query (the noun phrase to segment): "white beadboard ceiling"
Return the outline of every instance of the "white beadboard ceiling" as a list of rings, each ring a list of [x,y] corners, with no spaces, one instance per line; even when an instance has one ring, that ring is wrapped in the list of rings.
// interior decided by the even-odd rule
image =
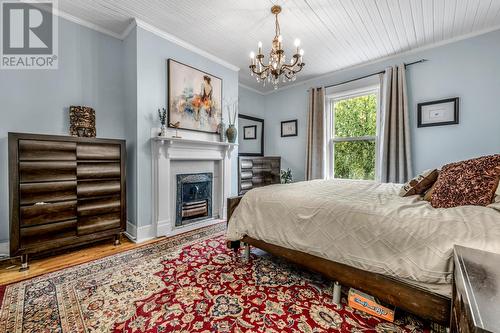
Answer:
[[[264,45],[264,51],[268,52],[271,40],[274,35],[274,19],[269,8],[274,4],[282,5],[283,10],[279,17],[281,30],[288,53],[292,50],[294,38],[300,38],[305,52],[304,59],[306,66],[298,76],[297,82],[330,72],[445,41],[500,28],[500,0],[284,0],[278,1],[260,0],[59,0],[59,7],[61,11],[98,27],[116,36],[122,36],[134,18],[187,42],[241,69],[239,75],[240,83],[263,92],[273,91],[271,86],[264,88],[248,75],[249,51],[256,50],[259,39]]]

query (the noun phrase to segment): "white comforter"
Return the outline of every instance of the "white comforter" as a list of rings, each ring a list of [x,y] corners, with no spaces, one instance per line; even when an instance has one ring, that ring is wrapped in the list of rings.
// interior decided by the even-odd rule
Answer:
[[[246,193],[230,220],[226,236],[230,240],[239,240],[245,235],[287,248],[297,250],[362,269],[416,282],[435,284],[451,284],[453,244],[457,244],[500,253],[500,211],[487,207],[468,206],[446,209],[436,209],[418,196],[403,198],[398,195],[401,184],[384,184],[368,181],[330,180],[317,180],[283,185],[275,185],[254,189]]]

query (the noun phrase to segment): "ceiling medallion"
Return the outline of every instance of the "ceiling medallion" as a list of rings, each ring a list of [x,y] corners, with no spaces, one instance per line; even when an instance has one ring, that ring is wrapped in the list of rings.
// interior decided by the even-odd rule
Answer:
[[[251,52],[250,56],[251,60],[250,68],[251,76],[256,76],[257,83],[263,81],[263,86],[266,86],[266,82],[273,84],[275,90],[277,89],[280,81],[281,76],[283,82],[295,81],[297,72],[300,72],[305,65],[303,58],[304,51],[300,47],[300,39],[295,40],[296,53],[292,57],[287,65],[285,51],[283,50],[282,43],[283,42],[278,19],[278,15],[281,11],[281,7],[276,5],[271,8],[271,12],[275,15],[275,35],[272,42],[272,46],[267,64],[264,63],[264,55],[262,52],[262,42],[259,41],[258,46],[258,54]]]

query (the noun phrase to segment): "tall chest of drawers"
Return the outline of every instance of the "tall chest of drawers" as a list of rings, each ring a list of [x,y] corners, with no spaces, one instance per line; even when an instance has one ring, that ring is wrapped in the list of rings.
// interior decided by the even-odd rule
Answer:
[[[107,238],[114,238],[118,243],[120,234],[126,227],[126,202],[125,171],[126,152],[125,141],[121,140],[85,138],[15,133],[9,133],[9,172],[10,194],[10,256],[22,256],[22,270],[27,268],[28,255],[76,246]]]

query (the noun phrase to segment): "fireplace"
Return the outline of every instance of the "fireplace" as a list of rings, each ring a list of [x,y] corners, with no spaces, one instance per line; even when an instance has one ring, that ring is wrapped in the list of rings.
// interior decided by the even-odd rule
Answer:
[[[212,185],[213,173],[196,173],[194,174],[177,174],[177,179],[176,217],[175,226],[177,227],[212,217]]]

